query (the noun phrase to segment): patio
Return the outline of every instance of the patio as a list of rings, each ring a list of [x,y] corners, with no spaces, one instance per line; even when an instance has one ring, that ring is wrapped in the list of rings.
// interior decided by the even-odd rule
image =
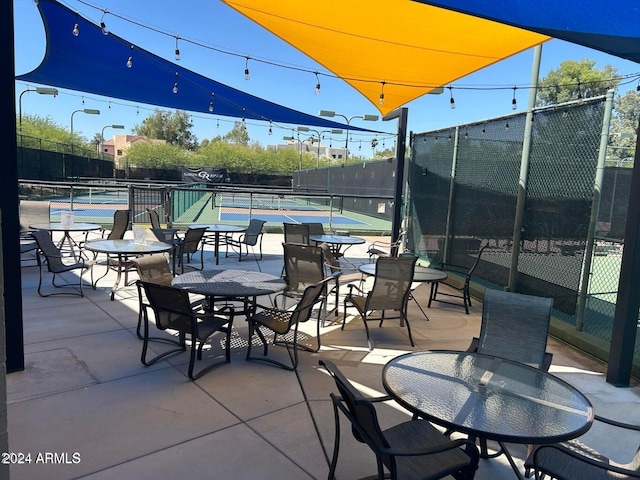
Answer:
[[[339,324],[327,324],[322,330],[322,348],[316,355],[301,351],[298,372],[289,372],[269,365],[245,361],[247,329],[243,318],[235,320],[236,340],[231,362],[193,382],[186,378],[187,353],[145,368],[140,362],[141,343],[136,337],[137,293],[134,285],[117,291],[115,301],[108,300],[113,273],[100,282],[97,290],[85,289],[86,298],[64,296],[45,298],[37,296],[38,268],[22,267],[26,371],[7,375],[8,430],[10,451],[32,454],[32,464],[11,466],[11,478],[27,479],[195,478],[326,479],[333,446],[334,422],[329,392],[336,391],[333,381],[318,365],[318,359],[330,359],[354,382],[371,395],[382,394],[381,367],[390,359],[405,352],[434,349],[466,349],[480,327],[481,302],[475,301],[468,316],[461,307],[439,304],[426,311],[431,321],[426,321],[415,303],[409,302],[409,315],[416,347],[411,349],[405,330],[390,323],[370,329],[376,349],[368,351],[363,325],[358,319],[340,330]],[[599,415],[640,424],[639,388],[617,389],[603,379],[604,365],[550,338],[549,349],[554,355],[551,372],[573,384],[589,397]],[[343,428],[337,479],[354,479],[375,473],[375,458],[367,446],[356,443],[348,429]],[[265,234],[263,245],[264,259],[258,263],[252,260],[238,262],[237,257],[221,258],[220,267],[256,270],[279,275],[282,269],[282,234]],[[590,444],[622,461],[632,456],[640,443],[640,436],[613,438],[594,428],[587,435]],[[481,461],[476,479],[511,479],[515,474],[502,457]],[[386,405],[379,412],[385,427],[406,419],[409,414],[398,406]],[[366,248],[371,239],[348,250],[348,256],[367,262]],[[35,463],[37,454],[56,453],[59,461],[55,464]],[[414,293],[421,306],[426,306],[429,286],[424,283]],[[520,464],[527,450],[524,445],[513,445],[510,449]],[[204,268],[215,268],[213,252],[208,250]],[[272,347],[270,356],[286,355],[283,348]],[[315,330],[315,321],[304,326]]]

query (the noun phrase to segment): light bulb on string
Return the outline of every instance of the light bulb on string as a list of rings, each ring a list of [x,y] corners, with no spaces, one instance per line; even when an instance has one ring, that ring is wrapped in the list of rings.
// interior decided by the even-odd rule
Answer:
[[[384,91],[385,81],[382,81],[381,90],[381,92],[379,96],[379,104],[382,105],[384,104],[384,100],[385,96]]]
[[[109,34],[109,30],[108,30],[104,21],[104,16],[109,12],[105,9],[104,11],[103,9],[103,14],[101,19],[100,24],[102,34],[106,36]]]
[[[127,68],[131,68],[133,65],[133,57],[134,56],[130,55],[127,60],[126,64]],[[132,53],[134,49],[134,45],[130,45],[130,49]]]
[[[513,90],[512,106],[511,105],[512,110],[516,110],[517,108],[516,92],[516,88],[514,85]]]
[[[453,87],[451,86],[449,86],[450,94],[450,107],[451,109],[455,109],[456,108],[455,101],[453,97],[452,92]]]
[[[320,91],[321,87],[318,75],[318,72],[315,72],[316,80],[315,93],[316,95],[320,95]]]
[[[268,134],[271,135],[273,134],[272,127],[272,122],[270,121],[269,127]]]
[[[72,33],[75,37],[79,36],[79,24],[77,23],[76,22],[73,28]]]
[[[210,113],[214,111],[214,103],[213,101],[214,95],[213,91],[211,94],[211,99],[210,104],[208,109]]]
[[[245,71],[244,70],[245,76],[245,80],[249,81],[250,79],[250,74],[248,66],[248,62],[250,58],[250,57],[247,56],[246,58]]]
[[[181,57],[179,48],[178,43],[180,37],[177,35],[175,36],[176,40],[175,55],[175,59],[176,61],[180,61]]]

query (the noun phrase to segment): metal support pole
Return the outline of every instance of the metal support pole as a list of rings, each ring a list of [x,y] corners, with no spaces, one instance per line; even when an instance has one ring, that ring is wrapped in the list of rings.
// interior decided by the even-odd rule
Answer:
[[[442,254],[443,263],[449,262],[449,256],[451,232],[453,217],[452,212],[454,203],[455,189],[455,177],[457,165],[457,154],[459,138],[459,127],[456,126],[454,138],[454,146],[452,156],[452,164],[450,178],[450,184],[448,201],[446,225],[445,231],[444,246]]]
[[[394,196],[394,200],[392,224],[391,241],[393,243],[397,242],[400,232],[404,185],[405,169],[406,135],[407,130],[408,110],[405,106],[394,111],[383,117],[383,120],[386,121],[397,118],[399,120],[398,125],[396,151],[396,159],[397,157]]]
[[[619,282],[619,286],[614,317],[606,377],[606,381],[616,386],[629,386],[632,367],[640,304],[640,253],[640,149],[636,146],[633,171],[631,180],[629,201]]]
[[[517,280],[517,274],[518,262],[520,251],[526,196],[526,188],[528,177],[530,151],[532,138],[533,116],[537,91],[541,57],[542,45],[537,45],[534,49],[534,59],[531,74],[531,84],[535,87],[530,89],[525,125],[521,162],[514,227],[511,262],[509,274],[509,279],[507,287],[507,291],[515,291]]]
[[[595,238],[598,217],[601,197],[606,155],[609,138],[609,134],[610,122],[613,109],[613,104],[614,90],[609,90],[607,94],[604,114],[596,173],[594,181],[594,185],[592,201],[591,216],[587,234],[587,239],[584,257],[585,259],[583,266],[581,286],[578,299],[578,306],[575,327],[577,331],[582,331],[584,322],[584,316],[587,296],[589,285]]]

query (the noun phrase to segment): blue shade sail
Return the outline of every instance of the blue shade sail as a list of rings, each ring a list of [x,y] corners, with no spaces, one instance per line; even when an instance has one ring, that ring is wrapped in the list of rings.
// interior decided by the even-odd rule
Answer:
[[[40,65],[31,72],[17,76],[16,80],[41,84],[156,106],[215,115],[265,121],[280,124],[304,125],[371,132],[372,130],[336,122],[282,106],[243,92],[179,66],[151,53],[112,33],[103,36],[101,28],[54,0],[39,0],[38,8],[43,19],[47,42],[45,56]],[[71,34],[75,24],[78,24],[79,36]],[[126,66],[131,56],[131,67]],[[209,108],[213,102],[213,113]],[[176,86],[177,93],[172,92]]]
[[[511,0],[507,1],[449,0],[414,0],[420,3],[438,7],[494,21],[546,35],[607,53],[631,61],[640,62],[640,3],[636,0],[618,0],[606,2],[599,0]]]

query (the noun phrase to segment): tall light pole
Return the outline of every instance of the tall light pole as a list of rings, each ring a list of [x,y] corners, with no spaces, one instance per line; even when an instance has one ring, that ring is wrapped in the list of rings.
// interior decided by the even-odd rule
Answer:
[[[347,126],[349,126],[351,121],[355,119],[361,119],[365,121],[375,121],[379,120],[379,116],[377,115],[363,114],[365,115],[356,115],[349,117],[343,114],[332,111],[324,110],[320,110],[319,116],[328,117],[333,117],[337,116],[345,119]],[[346,133],[345,150],[345,159],[344,164],[346,164],[348,159],[348,150],[349,132],[348,129]]]
[[[301,146],[299,138],[299,134],[298,136],[297,143],[298,147],[299,157],[299,171],[301,171],[301,163],[302,157]],[[284,135],[283,140],[292,141],[296,139],[292,136],[285,136]]]
[[[99,154],[100,154],[102,158],[102,150],[103,150],[102,146],[104,142],[104,131],[106,128],[119,129],[123,129],[126,127],[123,125],[115,124],[113,125],[108,125],[103,127],[101,133],[101,138],[100,136],[101,141],[99,145],[101,146]],[[114,159],[115,161],[115,157],[114,155]]]
[[[73,134],[73,118],[75,113],[82,112],[86,114],[98,115],[100,114],[100,110],[96,109],[80,109],[72,112],[71,116],[70,125],[70,129],[72,136]]]
[[[25,93],[34,91],[39,94],[57,96],[59,91],[55,88],[47,87],[37,87],[33,89],[28,88],[20,93],[19,98],[19,127],[20,133],[22,133],[21,124],[22,124],[21,103],[22,97]]]
[[[317,168],[319,168],[320,152],[320,145],[323,132],[324,133],[340,134],[344,133],[342,129],[335,129],[319,131],[302,126],[297,127],[297,131],[308,132],[315,132],[318,138],[317,153]],[[312,138],[313,140],[313,135]]]

